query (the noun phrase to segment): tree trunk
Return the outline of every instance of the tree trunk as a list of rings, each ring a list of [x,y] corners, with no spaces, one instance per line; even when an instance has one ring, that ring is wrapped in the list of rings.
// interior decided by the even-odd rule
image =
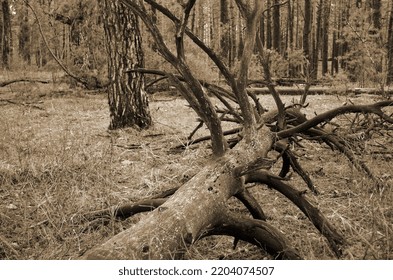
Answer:
[[[333,31],[332,46],[332,55],[331,70],[331,74],[332,76],[338,73],[339,69],[338,58],[338,54],[337,33],[336,31]]]
[[[31,63],[31,42],[30,38],[31,34],[31,30],[29,22],[28,12],[29,10],[26,4],[22,6],[19,19],[20,23],[19,40],[19,54],[22,59],[30,65]]]
[[[128,9],[124,8],[122,4],[117,1],[102,0],[102,11],[104,15],[104,24],[107,49],[109,58],[108,63],[108,72],[111,83],[108,90],[108,95],[111,121],[109,127],[111,129],[136,126],[140,128],[148,128],[152,122],[149,110],[147,94],[144,89],[144,74],[132,72],[127,72],[127,70],[144,67],[144,60],[137,17]]]
[[[322,30],[322,75],[326,75],[328,72],[328,64],[329,34],[329,26],[330,14],[331,0],[325,0],[323,8],[323,19]]]
[[[273,49],[277,51],[279,53],[281,53],[281,36],[280,17],[280,5],[279,7],[280,0],[274,0],[273,15]]]
[[[169,199],[137,224],[115,236],[102,245],[86,253],[82,258],[87,259],[181,259],[188,247],[195,242],[208,230],[225,223],[228,215],[227,204],[228,199],[243,189],[243,181],[235,176],[233,170],[240,165],[245,164],[268,152],[272,143],[271,134],[266,127],[260,130],[258,135],[254,135],[255,142],[247,144],[243,141],[224,156],[211,162],[189,181],[185,184]]]
[[[266,27],[266,47],[267,49],[271,49],[272,47],[272,27],[271,4],[271,0],[267,0],[267,10]]]
[[[348,64],[346,60],[345,56],[349,50],[349,46],[348,42],[344,39],[344,27],[346,24],[347,20],[350,16],[351,6],[351,2],[340,1],[342,9],[342,11],[340,15],[340,28],[339,26],[340,31],[340,35],[339,39],[343,40],[340,44],[338,56],[344,57],[341,60],[340,66],[341,68],[346,70]]]
[[[220,22],[221,38],[220,42],[221,52],[221,56],[226,64],[229,64],[230,45],[229,28],[230,28],[229,23],[230,23],[229,18],[229,9],[228,0],[220,0]]]
[[[237,18],[237,29],[236,27],[237,33],[236,31],[238,37],[237,44],[236,55],[237,60],[240,60],[243,53],[244,45],[244,30],[243,26],[242,17],[240,13]]]
[[[388,34],[387,51],[388,64],[387,75],[387,84],[389,85],[393,83],[393,6],[392,4],[391,8],[389,20]]]
[[[294,3],[291,2],[293,1],[289,1],[287,5],[288,5],[288,17],[287,30],[288,28],[287,35],[287,40],[288,42],[286,50],[288,50],[288,49],[292,51],[294,48]]]
[[[316,33],[314,39],[315,40],[313,46],[313,56],[311,70],[311,76],[315,81],[318,77],[319,59],[319,53],[321,49],[321,45],[323,34],[322,26],[323,18],[323,8],[325,4],[324,4],[326,0],[319,0],[319,3],[317,9],[317,15],[316,22],[317,20],[316,29]]]
[[[382,5],[381,0],[372,0],[371,6],[372,10],[372,19],[374,28],[378,31],[380,30],[382,26],[381,21],[381,9]]]
[[[2,29],[2,59],[3,69],[9,70],[10,66],[10,61],[12,54],[12,43],[11,22],[11,14],[9,2],[8,0],[3,0],[2,3],[2,24],[3,22]]]
[[[291,54],[295,47],[294,44],[294,24],[295,16],[294,18],[295,10],[295,4],[293,1],[289,1],[287,5],[288,5],[288,10],[287,31],[287,42],[285,52],[287,55],[289,51]],[[298,73],[298,67],[290,63],[288,67],[288,76],[291,77],[297,77]]]
[[[333,13],[333,27],[332,38],[331,57],[332,57],[331,62],[331,68],[330,72],[332,76],[336,73],[338,73],[338,46],[337,37],[339,33],[339,26],[337,14],[340,10],[340,8],[336,5],[332,11]]]
[[[233,3],[231,0],[229,8],[230,10],[230,36],[229,34],[230,40],[229,60],[229,67],[231,68],[235,65],[236,57],[237,42],[236,37],[236,17],[235,8]]]
[[[201,0],[198,4],[197,9],[198,7],[198,33],[197,31],[198,37],[200,37],[205,44],[207,44],[207,41],[205,29],[205,21],[204,8],[204,4]]]
[[[261,35],[259,35],[261,39],[262,45],[264,46],[266,45],[265,28],[265,18],[262,14],[260,21],[259,34]]]
[[[312,12],[311,0],[305,0],[304,3],[304,17],[303,38],[303,50],[305,58],[308,60],[308,65],[304,66],[306,74],[309,73],[311,61],[312,60],[311,53],[310,43],[311,33],[312,19],[312,15],[311,10]]]

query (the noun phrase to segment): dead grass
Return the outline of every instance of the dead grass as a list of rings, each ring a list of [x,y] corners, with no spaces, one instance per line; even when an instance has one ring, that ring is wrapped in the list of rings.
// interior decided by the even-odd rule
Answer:
[[[152,97],[151,110],[155,125],[145,132],[129,129],[109,132],[107,128],[109,121],[107,103],[105,95],[91,95],[81,92],[76,92],[66,87],[55,90],[49,85],[20,86],[0,89],[0,99],[9,99],[21,104],[0,103],[0,219],[0,259],[76,259],[88,249],[99,244],[142,218],[144,214],[138,215],[124,222],[114,222],[94,229],[86,229],[77,218],[85,212],[139,199],[182,184],[195,174],[211,154],[204,143],[200,149],[189,148],[178,154],[168,153],[170,148],[184,142],[191,130],[196,126],[195,115],[183,100],[163,95]],[[393,259],[393,253],[393,191],[387,188],[382,196],[374,192],[370,182],[354,169],[343,156],[313,143],[306,143],[308,154],[299,158],[321,192],[320,196],[307,195],[336,226],[342,230],[349,243],[344,255],[344,259]],[[324,239],[304,216],[279,194],[262,186],[254,186],[251,190],[260,201],[271,222],[281,230],[306,259],[334,259]],[[232,249],[232,239],[227,237],[211,237],[201,241],[188,252],[187,259],[258,259],[269,258],[264,253],[250,245],[240,242],[236,249]],[[364,158],[376,173],[392,184],[391,159],[383,155],[365,155]],[[324,111],[345,102],[345,97],[313,96],[307,109],[308,114]],[[290,183],[301,189],[305,189],[305,184],[295,175]],[[266,107],[273,108],[273,99],[261,95],[261,100]],[[246,213],[245,209],[233,201],[234,211]],[[370,102],[370,96],[363,96],[355,102]],[[294,97],[285,97],[288,105]],[[391,140],[385,143],[391,149],[393,144]],[[203,129],[199,135],[206,133]],[[299,154],[306,151],[298,150]]]

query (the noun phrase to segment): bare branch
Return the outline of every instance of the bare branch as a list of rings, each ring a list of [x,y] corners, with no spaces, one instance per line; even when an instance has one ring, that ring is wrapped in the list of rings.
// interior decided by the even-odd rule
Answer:
[[[176,37],[176,42],[178,58],[179,58],[184,61],[185,60],[184,47],[184,33],[186,29],[190,13],[196,1],[197,0],[189,0],[185,6],[184,9],[181,21],[177,28]]]
[[[249,211],[253,217],[255,219],[264,220],[265,222],[267,218],[258,202],[255,198],[248,190],[244,188],[243,190],[235,195],[235,197],[241,201],[246,207]]]
[[[363,173],[367,175],[367,177],[373,181],[378,190],[382,191],[385,187],[387,185],[383,183],[383,181],[376,177],[366,164],[357,158],[353,152],[346,145],[342,144],[336,136],[327,134],[327,133],[320,129],[310,129],[308,132],[312,135],[316,135],[322,138],[328,144],[338,149],[341,153],[345,155],[354,166],[358,170]]]
[[[285,122],[285,107],[280,97],[280,96],[275,87],[271,76],[269,61],[270,57],[266,53],[263,46],[261,38],[259,32],[257,32],[257,42],[256,42],[259,54],[259,57],[264,73],[266,84],[269,90],[275,101],[278,112],[278,127],[280,130],[284,129],[286,125]]]
[[[300,192],[295,189],[281,180],[275,178],[275,176],[266,171],[258,171],[248,175],[245,180],[246,183],[257,182],[264,184],[280,192],[296,205],[310,220],[314,225],[327,239],[333,251],[335,252],[336,256],[340,256],[342,251],[342,246],[346,244],[344,237],[333,227],[322,213],[306,199],[303,192]]]
[[[201,238],[212,235],[227,235],[235,237],[235,241],[240,239],[255,245],[263,249],[270,254],[276,259],[281,259],[298,260],[302,259],[297,250],[291,247],[289,243],[283,234],[265,221],[242,217],[239,217],[232,214],[227,215],[222,217],[222,222],[216,226],[206,231],[201,237]]]
[[[249,67],[254,48],[255,43],[255,39],[258,27],[258,23],[260,19],[260,14],[262,10],[263,5],[262,1],[255,1],[255,6],[253,9],[247,4],[242,0],[237,0],[236,3],[241,11],[245,18],[246,24],[244,46],[237,78],[238,91],[237,97],[239,104],[244,120],[244,128],[246,137],[250,137],[253,133],[253,129],[255,129],[256,118],[251,108],[252,108],[247,94],[246,88],[248,79],[248,75]],[[249,139],[246,139],[247,142]]]
[[[286,138],[292,136],[297,133],[301,133],[322,123],[330,120],[340,115],[350,113],[373,113],[379,116],[388,122],[393,123],[393,119],[382,112],[381,107],[393,106],[393,101],[382,101],[373,104],[365,105],[349,105],[336,108],[316,116],[313,118],[304,122],[297,126],[281,131],[276,134],[278,138]]]
[[[233,74],[231,73],[229,69],[222,61],[219,57],[212,49],[207,46],[195,35],[186,27],[185,33],[200,49],[204,51],[218,68],[232,90],[236,98],[239,94],[239,90],[238,85]],[[177,25],[181,21],[175,16],[166,8],[152,0],[143,0],[159,11],[168,18],[173,21]]]
[[[285,177],[287,172],[289,171],[289,167],[293,167],[292,168],[306,183],[308,187],[313,193],[318,194],[318,192],[314,184],[308,174],[303,169],[293,153],[289,150],[287,148],[281,141],[277,141],[274,146],[274,148],[279,152],[284,154],[282,154],[283,162],[283,168],[280,173],[280,177]]]
[[[289,1],[284,1],[286,2],[278,3],[274,4],[264,10],[263,9],[262,15],[264,14],[275,7],[278,7],[276,6],[280,7],[287,4]]]
[[[230,104],[224,99],[227,98],[232,101],[236,101],[233,96],[231,92],[228,91],[223,88],[213,84],[211,84],[206,81],[202,80],[198,80],[200,84],[210,91],[213,95],[217,97],[221,102],[238,121],[242,123],[242,118]],[[180,81],[185,82],[186,80],[181,76],[168,73],[164,71],[153,69],[137,68],[139,69],[130,69],[125,72],[139,72],[147,74],[161,75],[168,79],[170,75],[172,75],[175,80],[172,80],[174,86],[176,86],[178,82],[176,80]],[[181,92],[187,101],[191,99],[192,104],[190,103],[191,106],[200,109],[198,106],[194,96],[189,91],[182,87],[179,91]],[[187,94],[184,96],[184,91]]]
[[[16,79],[0,82],[0,87],[4,87],[11,84],[21,82],[38,83],[48,84],[50,82],[46,80],[42,80],[28,79],[23,78],[21,79]]]
[[[214,156],[222,156],[227,151],[227,144],[222,133],[221,123],[212,103],[205,92],[204,92],[201,84],[195,77],[185,61],[175,56],[169,49],[165,43],[158,28],[149,16],[143,4],[138,4],[133,1],[127,0],[120,0],[125,6],[133,10],[133,12],[143,20],[150,33],[153,37],[157,45],[158,50],[168,62],[172,64],[187,82],[188,86],[187,88],[179,83],[177,84],[180,91],[187,91],[183,94],[187,96],[189,92],[193,94],[198,104],[191,104],[193,108],[207,126],[212,136],[212,148]]]

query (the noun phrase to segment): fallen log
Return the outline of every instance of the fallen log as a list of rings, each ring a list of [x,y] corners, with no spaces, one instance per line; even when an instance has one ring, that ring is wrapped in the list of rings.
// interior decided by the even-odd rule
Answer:
[[[31,79],[22,78],[20,79],[14,79],[6,81],[0,82],[0,87],[4,87],[14,83],[24,82],[33,83],[42,83],[47,84],[51,82],[47,80]]]
[[[229,234],[234,228],[243,229],[244,233],[234,236],[238,239],[250,239],[250,233],[246,234],[247,228],[254,227],[256,239],[262,248],[269,248],[269,253],[278,258],[300,258],[295,249],[291,247],[280,232],[272,229],[261,221],[244,224],[236,223],[228,224],[228,221],[235,221],[228,212],[228,200],[244,190],[244,178],[236,176],[235,172],[240,166],[244,166],[260,157],[265,157],[272,145],[273,138],[269,129],[265,126],[259,130],[254,140],[246,144],[244,140],[222,157],[213,160],[191,179],[181,187],[164,203],[151,212],[141,221],[124,231],[113,237],[103,244],[85,253],[82,259],[181,259],[188,247],[211,231]],[[251,209],[257,209],[253,205]]]
[[[350,88],[344,91],[347,94],[351,94],[358,95],[362,94],[387,95],[393,95],[393,90],[385,90],[383,93],[381,89],[374,88]],[[282,95],[302,95],[305,89],[301,87],[277,87],[276,90]],[[332,94],[336,94],[337,90],[331,87],[316,87],[308,89],[308,95],[317,95]],[[270,90],[266,87],[251,87],[246,90],[254,94],[271,94]]]

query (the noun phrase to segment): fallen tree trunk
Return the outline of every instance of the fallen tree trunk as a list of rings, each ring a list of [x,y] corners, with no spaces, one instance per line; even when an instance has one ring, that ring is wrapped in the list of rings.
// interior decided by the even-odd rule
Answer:
[[[270,227],[260,223],[254,224],[248,221],[243,224],[232,224],[228,221],[241,221],[232,217],[228,209],[228,199],[244,190],[244,179],[235,175],[234,170],[260,157],[265,157],[272,144],[272,135],[266,126],[258,131],[258,137],[249,143],[242,142],[224,156],[211,162],[189,181],[177,190],[175,194],[141,221],[130,228],[113,237],[103,244],[89,251],[84,255],[82,259],[181,259],[186,251],[187,247],[194,243],[208,232],[220,234],[232,232],[234,228],[244,229],[245,232],[239,231],[237,238],[252,238],[246,233],[253,224],[257,233],[255,237],[259,244],[273,244],[267,246],[273,255],[282,258],[301,258],[294,249],[290,247],[278,230],[274,230]],[[259,231],[263,228],[263,234]]]
[[[0,82],[0,87],[4,87],[14,83],[24,82],[35,83],[42,83],[47,84],[50,82],[46,80],[42,80],[30,79],[22,78],[20,79],[14,79],[6,81]]]
[[[393,94],[393,90],[386,90],[383,92],[377,88],[350,88],[345,90],[345,94],[356,94],[354,95],[365,94],[386,95]],[[300,87],[286,87],[278,87],[276,88],[280,95],[302,95],[305,89]],[[308,95],[336,94],[338,91],[331,87],[316,87],[308,89]],[[269,88],[265,87],[251,87],[247,90],[254,94],[271,94]]]
[[[272,84],[269,88],[275,99],[279,112],[263,113],[256,101],[256,110],[251,106],[247,87],[248,70],[253,52],[258,15],[262,8],[262,1],[256,1],[253,10],[240,0],[235,1],[246,23],[245,42],[237,77],[228,72],[225,78],[233,93],[204,84],[205,88],[210,89],[225,106],[225,110],[216,109],[204,90],[200,80],[196,79],[186,62],[184,54],[183,35],[186,30],[187,20],[195,0],[190,0],[184,8],[182,21],[174,21],[176,28],[176,55],[170,51],[155,23],[149,17],[144,2],[164,10],[159,4],[151,0],[138,1],[120,0],[124,5],[134,11],[144,22],[156,42],[158,51],[180,74],[163,73],[182,94],[190,105],[209,129],[214,158],[197,174],[181,187],[170,198],[164,197],[147,201],[146,205],[142,204],[126,206],[117,210],[124,210],[123,215],[154,209],[132,227],[111,238],[103,244],[85,253],[82,259],[182,259],[189,246],[202,238],[211,235],[223,234],[235,237],[235,242],[241,239],[254,244],[265,250],[275,258],[288,259],[300,259],[299,254],[289,244],[281,232],[264,221],[266,217],[257,201],[245,188],[245,183],[250,182],[262,183],[280,192],[296,205],[314,225],[327,239],[333,251],[340,257],[345,240],[334,228],[317,208],[310,203],[304,195],[304,191],[299,191],[282,182],[291,167],[305,180],[312,191],[316,192],[311,180],[290,152],[290,144],[295,136],[308,136],[309,132],[339,115],[349,113],[370,113],[378,115],[384,121],[393,123],[392,117],[380,109],[392,105],[388,100],[371,105],[345,106],[326,112],[308,120],[300,113],[290,114],[290,108],[284,108],[281,99]],[[224,137],[221,122],[227,113],[232,115],[229,119],[239,123],[242,127],[235,144],[231,151],[227,149],[228,143]],[[235,197],[241,201],[253,217],[239,218],[230,209],[230,197]],[[267,172],[279,158],[283,156],[283,166],[279,176]],[[275,160],[266,156],[280,139],[289,142],[274,147],[281,153]],[[217,63],[222,73],[226,73],[226,66]],[[229,100],[238,104],[239,114]],[[217,116],[222,111],[222,120]],[[259,52],[264,56],[264,51]]]

